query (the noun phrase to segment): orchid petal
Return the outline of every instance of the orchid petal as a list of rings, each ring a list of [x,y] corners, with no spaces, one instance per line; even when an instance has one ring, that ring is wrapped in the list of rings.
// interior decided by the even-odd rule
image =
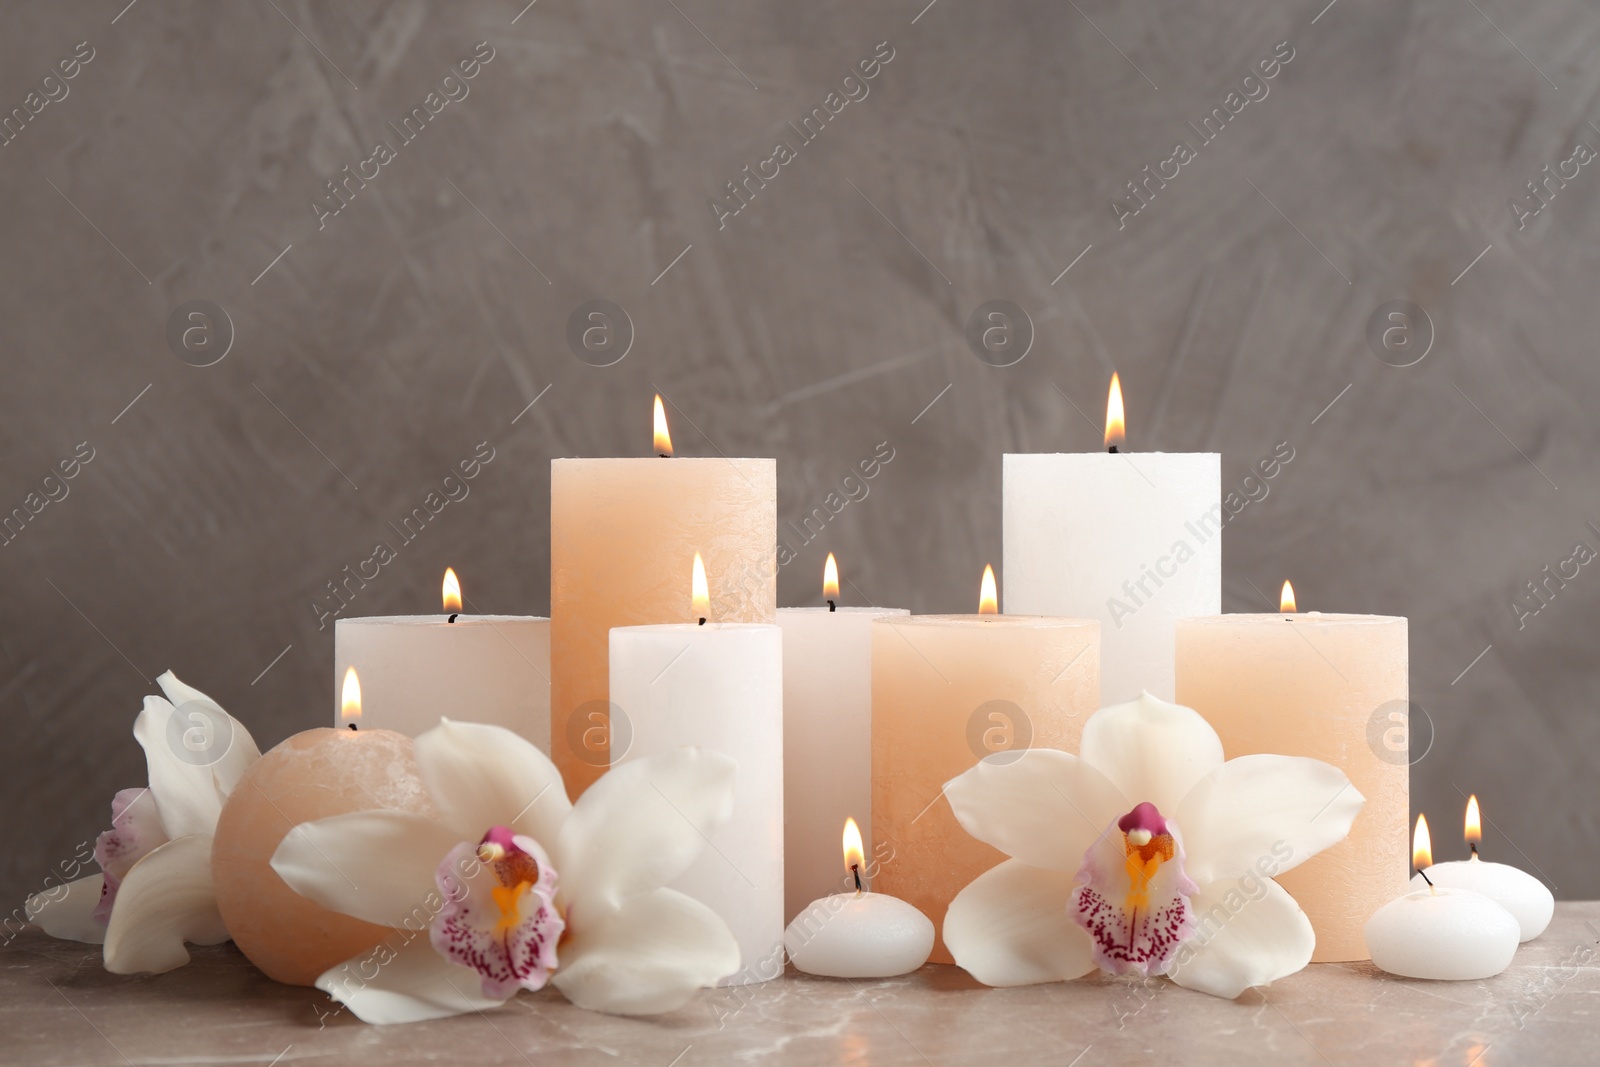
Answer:
[[[565,923],[553,905],[557,875],[544,851],[530,838],[518,835],[514,840],[516,858],[484,862],[473,845],[462,841],[438,865],[435,880],[444,905],[430,924],[430,942],[442,956],[479,974],[483,995],[504,1000],[522,989],[536,991],[544,986],[558,961],[557,948]]]
[[[473,971],[450,962],[436,952],[426,935],[407,931],[323,973],[314,984],[350,1009],[357,1017],[370,1024],[388,1024],[430,1020],[499,1007],[503,1000],[483,996],[478,975]],[[390,944],[400,940],[398,948]]]
[[[1311,959],[1316,939],[1309,920],[1292,897],[1273,880],[1248,877],[1237,880],[1224,880],[1207,884],[1189,899],[1195,922],[1194,936],[1179,951],[1168,973],[1178,985],[1224,998],[1236,998],[1248,988],[1264,985],[1301,970]]]
[[[731,816],[736,763],[728,756],[688,747],[615,765],[583,794],[561,827],[553,857],[562,879],[560,899],[588,909],[616,908],[630,895],[658,889],[682,873],[705,848],[708,833]]]
[[[1173,813],[1197,781],[1223,764],[1223,748],[1216,732],[1195,710],[1143,694],[1137,700],[1100,709],[1086,722],[1079,751],[1080,757],[1106,775],[1132,802],[1150,802],[1163,812]]]
[[[490,826],[505,825],[548,846],[571,808],[561,777],[550,758],[525,739],[502,726],[445,720],[417,737],[414,744],[420,775],[445,823],[455,833],[455,841],[476,842]]]
[[[218,702],[204,693],[182,682],[169,670],[156,679],[166,697],[180,714],[197,711],[216,722],[227,722],[229,731],[226,747],[205,765],[214,775],[218,787],[224,796],[230,794],[246,770],[260,755],[259,748],[247,728],[223,709]],[[191,713],[181,720],[190,725],[200,725]]]
[[[1135,844],[1114,821],[1087,851],[1069,909],[1072,920],[1089,932],[1096,964],[1115,974],[1135,973],[1146,977],[1163,973],[1183,941],[1189,936],[1192,925],[1187,900],[1198,888],[1184,871],[1184,847],[1170,822],[1158,835],[1147,832],[1143,845]]]
[[[190,961],[184,942],[205,945],[217,944],[230,939],[216,906],[210,863],[212,839],[210,833],[183,836],[161,845],[135,864],[122,881],[106,934],[103,963],[108,971],[119,974],[160,973],[174,969]]]
[[[174,734],[181,739],[191,728],[214,740],[213,725],[194,705],[188,705],[185,711],[196,716],[193,725],[184,725],[191,720],[176,717],[179,712],[163,697],[147,696],[134,727],[134,735],[145,752],[150,786],[166,833],[170,838],[213,833],[225,797],[218,783],[212,767],[193,761],[205,757],[174,743]]]
[[[722,919],[703,904],[671,889],[659,889],[630,898],[621,908],[588,923],[578,908],[569,914],[569,939],[561,945],[562,963],[551,981],[570,1001],[581,1008],[621,1015],[649,1015],[673,1011],[687,1002],[694,992],[738,971],[741,962],[738,944]],[[586,792],[580,804],[621,768],[615,768]]]
[[[93,916],[102,895],[102,875],[96,874],[58,885],[30,896],[25,903],[26,918],[52,937],[94,944],[104,943],[107,927]]]
[[[1007,860],[979,876],[956,896],[947,909],[942,933],[944,942],[957,963],[985,985],[1001,987],[1070,980],[1096,969],[1090,937],[1068,917],[1067,904],[1073,890],[1073,874],[1030,866],[1017,860]]]
[[[451,831],[431,818],[405,812],[382,810],[342,814],[295,825],[282,840],[269,863],[291,889],[324,907],[379,926],[400,927],[405,919],[419,914],[424,925],[433,917],[425,902],[436,895],[434,877],[438,862],[462,841]]]
[[[1108,821],[1133,805],[1101,772],[1076,756],[1055,750],[1029,749],[1004,762],[985,759],[944,786],[944,792],[959,822],[972,836],[1033,867],[1072,874],[1081,866],[1084,854]]]
[[[112,803],[112,828],[98,835],[94,848],[94,856],[104,875],[102,895],[94,911],[94,918],[103,926],[108,923],[121,881],[136,862],[168,840],[153,794],[145,787],[122,790],[115,794]]]
[[[1311,758],[1260,754],[1239,757],[1221,765],[1196,784],[1177,809],[1173,819],[1182,827],[1191,862],[1188,870],[1201,883],[1253,874],[1261,878],[1281,874],[1345,838],[1366,800],[1339,768]]]

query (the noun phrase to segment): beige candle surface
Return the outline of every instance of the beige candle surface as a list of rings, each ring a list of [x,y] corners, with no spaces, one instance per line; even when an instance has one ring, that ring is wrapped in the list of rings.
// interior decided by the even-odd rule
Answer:
[[[962,830],[941,791],[944,783],[971,768],[980,758],[1005,759],[1007,751],[1034,746],[1076,751],[1085,721],[1099,704],[1100,625],[1093,620],[1019,615],[886,616],[872,623],[872,758],[874,839],[883,845],[875,855],[874,891],[899,897],[924,912],[940,930],[949,903],[964,886],[1007,857]],[[934,948],[933,962],[953,962],[941,939]]]
[[[1408,623],[1404,617],[1312,613],[1300,614],[1238,614],[1182,619],[1176,629],[1176,695],[1178,703],[1197,709],[1219,733],[1227,759],[1264,752],[1310,757],[1338,766],[1367,800],[1347,839],[1277,878],[1309,916],[1316,933],[1315,962],[1357,961],[1370,958],[1363,935],[1366,922],[1380,907],[1407,892],[1409,871],[1409,755],[1405,744],[1408,709]]]
[[[556,459],[551,470],[551,753],[574,799],[610,765],[612,733],[609,721],[608,642],[612,627],[685,622],[693,618],[687,575],[694,552],[701,552],[710,578],[711,620],[721,622],[774,623],[776,619],[776,471],[773,459],[651,458],[628,459]],[[619,745],[626,740],[620,723],[616,732]]]

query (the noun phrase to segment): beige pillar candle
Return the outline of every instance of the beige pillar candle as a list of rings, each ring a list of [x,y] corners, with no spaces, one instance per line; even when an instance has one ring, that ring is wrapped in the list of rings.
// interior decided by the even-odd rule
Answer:
[[[1407,892],[1409,872],[1409,756],[1405,742],[1408,712],[1408,620],[1402,617],[1316,613],[1294,614],[1291,598],[1284,613],[1206,616],[1179,620],[1176,632],[1176,702],[1197,709],[1218,732],[1228,759],[1260,752],[1312,757],[1339,767],[1367,800],[1347,838],[1277,879],[1309,916],[1316,934],[1315,963],[1369,959],[1363,932],[1367,919],[1383,905]]]
[[[891,616],[874,620],[872,655],[872,761],[874,838],[885,847],[872,889],[901,898],[920,909],[941,930],[949,901],[972,880],[1007,857],[962,830],[942,793],[943,785],[985,757],[1004,761],[1008,752],[1032,746],[1076,751],[1085,721],[1099,705],[1100,624],[1094,620],[994,614],[993,572],[985,571],[986,596],[977,615]],[[953,962],[940,938],[931,957],[934,962]]]
[[[612,627],[681,622],[690,616],[690,589],[683,579],[684,561],[701,551],[710,576],[713,617],[722,622],[774,623],[776,619],[776,471],[773,459],[673,458],[658,396],[657,451],[667,458],[555,459],[551,468],[551,753],[574,799],[610,765],[612,740],[608,680],[608,640]]]

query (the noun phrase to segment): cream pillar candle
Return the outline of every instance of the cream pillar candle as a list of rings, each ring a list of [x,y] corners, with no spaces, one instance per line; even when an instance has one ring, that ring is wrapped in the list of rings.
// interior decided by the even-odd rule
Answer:
[[[1111,452],[1080,454],[1005,454],[1003,461],[1003,557],[1006,605],[1013,613],[1084,617],[1101,623],[1101,693],[1105,705],[1128,701],[1146,691],[1165,700],[1173,700],[1172,634],[1177,618],[1221,611],[1221,528],[1224,521],[1220,487],[1220,456],[1215,453],[1128,453],[1113,447]],[[1107,431],[1108,446],[1122,440],[1121,389],[1114,375]]]
[[[1402,616],[1285,614],[1234,614],[1179,620],[1176,633],[1177,701],[1199,711],[1218,732],[1228,759],[1261,752],[1316,758],[1341,768],[1366,801],[1347,838],[1277,879],[1309,916],[1316,933],[1316,963],[1369,959],[1363,929],[1377,908],[1406,892],[1408,875],[1409,759],[1405,745],[1394,746],[1395,726],[1405,727],[1408,713],[1408,623]]]
[[[335,622],[335,727],[342,724],[340,708],[346,676],[353,667],[360,676],[365,729],[387,729],[412,737],[436,725],[442,716],[503,726],[523,736],[548,754],[551,749],[550,710],[550,621],[539,617],[461,614],[460,588],[452,571],[447,571],[444,587],[444,613],[433,615],[342,618]]]
[[[612,760],[619,762],[691,745],[722,753],[737,761],[732,819],[710,835],[708,848],[671,886],[709,906],[725,920],[741,947],[741,972],[719,984],[738,985],[771,980],[783,971],[782,940],[784,931],[783,634],[777,625],[715,622],[616,627],[610,633],[610,693],[614,706],[631,724],[631,740],[627,751],[612,750]]]
[[[986,571],[989,594],[977,615],[893,616],[873,620],[872,707],[874,839],[893,850],[881,858],[873,890],[902,898],[927,915],[940,930],[949,902],[974,878],[1007,857],[963,831],[942,794],[944,783],[971,768],[980,758],[1005,759],[1008,751],[1032,746],[1076,751],[1085,720],[1099,707],[1099,623],[1085,619],[992,614],[992,576]],[[933,962],[953,962],[941,939],[934,948]]]
[[[882,616],[908,614],[903,608],[836,607],[839,591],[835,559],[830,552],[823,581],[828,607],[778,609],[777,620],[783,633],[784,779],[785,809],[785,920],[791,920],[813,901],[845,889],[838,861],[838,827],[854,816],[868,840],[872,838],[871,699],[872,621]]]
[[[776,614],[776,473],[773,459],[681,458],[557,459],[551,465],[551,612],[553,757],[574,799],[609,765],[608,632],[613,627],[681,621],[689,617],[689,593],[682,580],[686,558],[700,550],[712,575],[711,600],[718,621],[772,623]],[[657,451],[671,456],[658,398]]]

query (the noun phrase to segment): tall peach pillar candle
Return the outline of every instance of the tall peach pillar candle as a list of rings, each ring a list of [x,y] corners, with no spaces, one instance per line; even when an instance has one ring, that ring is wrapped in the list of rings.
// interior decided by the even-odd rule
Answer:
[[[608,633],[614,627],[681,622],[685,617],[684,560],[701,551],[710,574],[713,617],[722,622],[774,623],[776,618],[776,471],[773,459],[674,458],[658,396],[657,400],[657,458],[553,459],[551,469],[551,725],[553,758],[574,798],[605,771],[610,761]]]
[[[846,890],[850,879],[839,863],[839,827],[854,817],[868,840],[872,840],[872,739],[871,676],[873,619],[889,615],[905,616],[905,609],[837,606],[839,592],[835,558],[829,553],[823,591],[829,607],[780,608],[776,618],[783,633],[784,777],[785,807],[785,921],[791,920],[815,900]]]
[[[976,615],[891,616],[874,620],[872,659],[873,812],[875,840],[886,850],[872,889],[905,900],[925,913],[941,931],[945,913],[952,898],[978,875],[1007,858],[962,830],[942,793],[943,785],[982,759],[1005,760],[1011,752],[1032,746],[1076,751],[1085,720],[1099,705],[1100,623],[1086,619],[992,614],[992,576],[986,571],[985,584],[991,592]],[[940,937],[931,958],[935,962],[953,962]]]
[[[1315,963],[1370,959],[1364,936],[1365,923],[1380,907],[1407,892],[1409,875],[1408,620],[1402,617],[1316,613],[1294,614],[1292,607],[1280,614],[1232,614],[1179,620],[1176,632],[1176,701],[1198,710],[1217,731],[1228,759],[1260,752],[1312,757],[1340,768],[1367,801],[1346,839],[1277,878],[1308,915],[1316,934]]]

